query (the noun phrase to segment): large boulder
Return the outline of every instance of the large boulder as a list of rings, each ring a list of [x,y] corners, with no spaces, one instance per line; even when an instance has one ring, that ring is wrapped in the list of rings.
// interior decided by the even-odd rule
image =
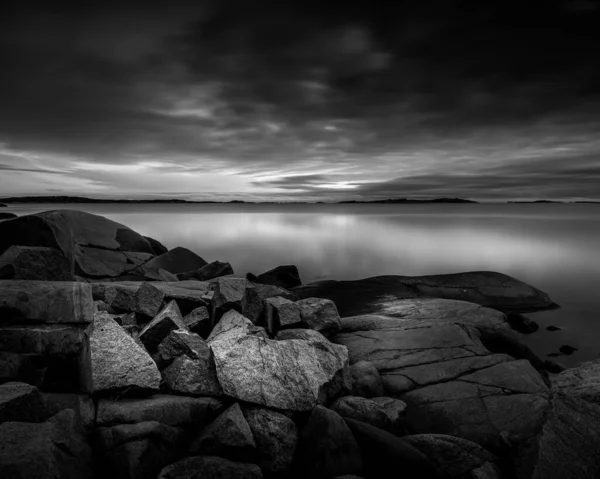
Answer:
[[[297,327],[301,324],[302,318],[301,320],[300,308],[298,304],[282,297],[267,298],[264,303],[266,307],[266,323],[268,331],[272,335],[276,334],[279,329]]]
[[[223,402],[215,398],[192,398],[192,397],[158,394],[145,398],[126,398],[118,400],[103,398],[98,401],[96,421],[98,426],[108,426],[129,423],[136,423],[148,421],[156,421],[169,426],[178,427],[191,427],[197,429],[201,429],[214,419],[224,408]]]
[[[213,456],[196,456],[183,459],[163,469],[157,479],[202,479],[207,478],[240,479],[262,479],[263,476],[260,468],[256,464],[240,463],[234,462],[224,458]]]
[[[119,390],[125,388],[158,389],[161,381],[161,376],[155,363],[146,351],[140,346],[106,313],[97,313],[94,323],[87,329],[81,359],[82,386],[86,392],[93,393],[101,391]]]
[[[0,424],[7,421],[34,422],[41,422],[46,420],[48,416],[48,412],[42,396],[38,389],[25,383],[15,382],[0,385]]]
[[[195,309],[185,316],[183,317],[183,321],[190,331],[198,334],[204,339],[208,338],[212,329],[212,324],[209,312],[205,306],[202,306]]]
[[[302,321],[306,326],[314,330],[318,331],[327,336],[336,332],[341,328],[340,317],[336,306],[331,300],[320,298],[306,298],[295,302],[299,306]]]
[[[73,279],[70,263],[61,251],[53,248],[43,247],[12,245],[0,257],[0,279],[32,280],[41,281],[69,281]]]
[[[92,290],[87,283],[59,281],[52,282],[48,281],[4,280],[0,282],[0,323],[14,319],[25,319],[29,322],[42,323],[90,323],[93,319],[94,307],[92,299]]]
[[[169,334],[172,330],[188,330],[184,322],[179,309],[175,301],[171,301],[168,305],[163,308],[154,318],[151,322],[146,325],[139,334],[140,340],[151,354],[155,353],[158,346]]]
[[[261,300],[255,290],[255,288],[250,282],[243,278],[226,277],[219,278],[213,283],[214,293],[211,302],[213,323],[217,321],[228,311],[234,310],[242,314],[249,319],[255,324],[258,324],[263,314],[263,305]]]
[[[307,422],[301,431],[300,435],[298,456],[299,466],[303,468],[307,476],[318,478],[327,478],[345,474],[361,474],[363,467],[362,456],[357,443],[352,433],[342,418],[335,412],[318,405],[311,412]]]
[[[378,370],[370,361],[358,361],[351,366],[350,370],[353,380],[353,395],[367,398],[376,397],[381,397],[384,393],[383,384]]]
[[[92,479],[91,460],[91,449],[87,443],[85,433],[73,410],[64,410],[54,416],[44,423],[6,422],[0,425],[0,477],[8,479],[28,479],[32,478],[47,479],[79,478],[84,479]]]
[[[326,280],[297,287],[293,290],[300,298],[317,297],[328,298],[335,302],[342,317],[372,313],[399,316],[395,310],[396,301],[421,297],[433,297],[466,301],[507,312],[524,312],[552,308],[557,306],[546,293],[523,282],[501,273],[483,271],[452,274],[421,276],[381,276],[359,280],[343,281]]]
[[[256,283],[267,284],[277,286],[283,288],[293,288],[302,284],[297,267],[293,265],[282,265],[261,274],[255,277],[251,276],[249,279]]]
[[[403,313],[402,317],[366,315],[342,319],[342,331],[331,340],[348,347],[351,365],[365,359],[370,362],[379,370],[386,395],[398,398],[407,403],[406,423],[414,432],[447,434],[468,439],[493,451],[501,446],[499,435],[503,430],[524,437],[533,436],[542,424],[548,406],[549,392],[543,377],[533,368],[529,361],[512,357],[497,349],[492,352],[485,346],[494,338],[512,333],[502,313],[470,303],[439,299],[419,299],[396,302],[396,313]]]
[[[218,379],[225,394],[239,400],[284,410],[303,411],[312,409],[315,405],[325,403],[351,388],[346,348],[320,341],[284,340],[273,340],[247,335],[209,342],[214,355]]]
[[[196,254],[188,249],[181,247],[176,247],[167,252],[155,257],[144,263],[137,269],[132,272],[136,273],[139,271],[156,271],[162,269],[176,275],[187,271],[198,269],[206,265],[206,261]]]
[[[287,416],[278,412],[263,408],[251,407],[245,410],[244,414],[251,430],[256,444],[258,456],[257,462],[263,471],[270,473],[282,473],[291,467],[298,442],[298,432],[295,423]]]

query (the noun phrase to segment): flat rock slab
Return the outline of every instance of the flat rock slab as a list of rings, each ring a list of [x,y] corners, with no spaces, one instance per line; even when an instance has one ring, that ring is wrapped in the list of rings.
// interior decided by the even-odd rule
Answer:
[[[512,277],[497,272],[469,272],[456,274],[421,276],[381,276],[352,281],[335,281],[331,280],[313,283],[292,289],[300,298],[316,297],[327,298],[334,301],[342,317],[363,314],[376,313],[394,316],[395,301],[421,297],[433,297],[466,301],[507,312],[525,312],[552,308],[556,306],[546,293]]]
[[[87,283],[61,281],[0,280],[0,324],[4,321],[14,318],[24,318],[30,322],[49,323],[89,323],[93,321],[94,308],[91,288]]]
[[[406,422],[415,432],[448,434],[465,438],[492,450],[499,448],[499,432],[506,431],[521,437],[531,437],[542,423],[548,405],[549,391],[540,374],[525,360],[516,360],[507,354],[491,353],[480,339],[480,335],[505,334],[509,327],[502,314],[497,311],[460,301],[437,299],[403,300],[397,307],[403,316],[393,318],[380,315],[366,315],[342,319],[342,331],[331,340],[348,348],[351,364],[365,360],[370,362],[379,370],[386,395],[398,398],[407,403]]]

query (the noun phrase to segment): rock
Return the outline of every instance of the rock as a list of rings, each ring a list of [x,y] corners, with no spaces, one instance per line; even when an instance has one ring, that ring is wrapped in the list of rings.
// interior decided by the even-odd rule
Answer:
[[[93,319],[94,308],[91,289],[88,284],[76,282],[45,282],[37,281],[1,280],[0,285],[0,323],[15,318],[24,318],[31,322],[52,323],[90,323]]]
[[[534,321],[526,316],[522,314],[516,313],[507,313],[507,319],[512,328],[519,332],[523,334],[531,334],[535,332],[539,329],[539,325]]]
[[[253,323],[248,319],[234,310],[231,310],[224,314],[220,321],[216,325],[209,336],[207,340],[209,343],[236,338],[249,335],[253,328]]]
[[[471,479],[503,479],[503,476],[499,468],[494,464],[490,462],[486,462],[481,466],[477,468],[472,470],[469,477]]]
[[[309,341],[320,341],[330,343],[330,342],[327,338],[317,331],[310,329],[285,329],[287,330],[282,330],[277,333],[276,338],[278,340],[284,340],[295,339]]]
[[[264,339],[254,336],[241,336],[228,339],[209,342],[214,355],[218,379],[225,394],[236,399],[277,409],[296,411],[305,411],[335,398],[351,388],[346,348],[323,342],[294,340],[281,341]]]
[[[398,399],[387,397],[372,397],[371,400],[377,403],[384,411],[392,424],[392,428],[391,432],[396,435],[403,435],[405,432],[405,419],[407,404],[406,403]]]
[[[245,416],[255,441],[258,453],[258,464],[262,470],[268,473],[281,473],[288,470],[292,464],[298,441],[298,432],[295,423],[285,415],[268,409],[252,407],[245,410]]]
[[[569,355],[573,354],[574,352],[578,350],[578,348],[568,345],[564,345],[560,347],[559,350],[562,354]]]
[[[37,388],[21,382],[10,382],[0,385],[0,424],[8,421],[31,422],[40,422],[45,421],[48,417],[48,413],[42,396]]]
[[[277,286],[283,288],[293,288],[302,284],[297,267],[293,265],[286,265],[282,266],[279,266],[273,269],[263,273],[252,279],[252,282]]]
[[[397,300],[395,310],[399,317],[367,315],[342,319],[342,330],[331,338],[333,342],[347,346],[351,365],[362,360],[370,361],[379,370],[386,395],[398,398],[407,403],[406,424],[413,432],[446,434],[470,440],[494,452],[500,447],[499,432],[508,431],[522,437],[532,436],[541,425],[548,405],[549,391],[542,377],[527,360],[517,360],[502,351],[505,336],[515,337],[502,313],[470,303],[439,299]],[[487,348],[491,343],[494,347],[494,353]],[[503,340],[495,343],[496,337]]]
[[[375,366],[370,361],[358,361],[351,366],[350,370],[353,380],[353,395],[367,398],[383,396],[384,392],[383,386],[379,372]]]
[[[164,293],[150,283],[144,281],[137,290],[133,291],[130,289],[119,289],[110,305],[116,312],[132,312],[140,314],[147,317],[154,318],[159,312],[165,298]]]
[[[355,438],[364,462],[365,478],[396,479],[398,471],[402,471],[402,479],[438,479],[442,478],[428,458],[419,451],[402,439],[370,425],[346,417],[345,421]]]
[[[69,261],[60,250],[51,248],[13,245],[6,250],[0,257],[0,279],[28,280],[41,281],[70,281],[74,278]]]
[[[342,418],[335,412],[317,405],[311,412],[307,422],[300,434],[299,443],[299,465],[304,469],[307,476],[318,478],[326,478],[346,474],[361,474],[363,469],[363,459],[357,443],[352,433]]]
[[[558,374],[566,370],[566,367],[560,363],[552,360],[544,360],[544,365],[547,371],[551,373]]]
[[[106,476],[131,479],[154,479],[162,469],[180,457],[179,451],[185,439],[185,432],[181,429],[170,427],[154,421],[131,424],[127,424],[103,428],[99,428],[95,431],[96,445],[100,453],[100,470]]]
[[[13,213],[1,212],[0,215],[0,221],[5,220],[16,218],[17,218],[17,215]]]
[[[558,331],[562,330],[562,328],[556,326],[550,325],[551,326],[547,326],[546,329],[551,332]]]
[[[132,327],[138,327],[138,322],[137,318],[136,313],[130,313],[119,316],[118,315],[115,319],[116,322],[125,329]]]
[[[234,403],[216,419],[206,427],[200,436],[193,443],[190,447],[190,453],[194,455],[198,454],[211,455],[215,455],[241,461],[251,461],[256,458],[256,446],[253,435],[238,403]]]
[[[74,411],[70,410],[64,410],[43,423],[7,422],[0,425],[0,477],[8,479],[28,479],[32,478],[47,479],[77,478],[86,479],[92,479],[92,472],[90,468],[91,456],[91,450],[85,439],[85,432],[76,419]]]
[[[496,462],[498,458],[480,446],[470,441],[451,436],[439,434],[422,434],[403,437],[403,440],[426,456],[433,464],[441,476],[445,475],[451,478],[463,478],[472,470],[482,466],[487,462]]]
[[[224,408],[223,402],[215,398],[197,398],[157,394],[144,399],[135,399],[131,398],[118,400],[102,399],[98,401],[96,422],[98,426],[109,426],[127,423],[136,423],[148,421],[156,421],[169,426],[178,427],[190,427],[201,429],[216,417]]]
[[[365,423],[389,432],[394,432],[392,421],[380,405],[376,402],[365,398],[353,396],[345,396],[334,401],[330,407],[334,411],[344,418],[351,418]]]
[[[0,254],[13,245],[48,247],[60,250],[67,259],[74,274],[84,277],[116,277],[127,273],[141,261],[140,256],[132,253],[146,253],[146,258],[155,253],[146,238],[125,226],[98,215],[72,210],[55,210],[23,216],[0,223]]]
[[[86,392],[92,393],[126,388],[159,389],[161,377],[155,363],[145,350],[141,347],[106,313],[98,313],[93,324],[86,331],[81,363],[82,386]]]
[[[195,309],[183,318],[183,323],[187,326],[189,330],[200,335],[204,339],[208,338],[212,329],[212,325],[209,313],[206,307],[203,306]]]
[[[174,392],[190,395],[209,396],[221,396],[223,392],[217,378],[215,367],[211,357],[210,351],[207,346],[204,354],[195,360],[186,355],[180,356],[171,363],[162,373],[166,388]]]
[[[202,281],[206,281],[223,276],[235,274],[230,264],[226,262],[215,261],[196,270],[188,271],[177,275],[180,280],[196,279]]]
[[[162,269],[176,275],[176,274],[198,269],[206,265],[208,263],[195,253],[183,247],[177,247],[169,251],[151,259],[142,265],[139,269],[134,271],[149,271]]]
[[[96,407],[95,402],[87,395],[64,393],[48,393],[46,392],[42,394],[45,405],[49,415],[54,415],[66,409],[71,409],[75,412],[76,420],[81,422],[82,426],[87,430],[91,430],[95,427]]]
[[[263,301],[269,298],[279,296],[292,301],[296,301],[300,298],[296,294],[291,291],[287,289],[272,285],[263,284],[257,283],[251,283],[260,300]]]
[[[180,310],[175,302],[171,301],[168,305],[164,307],[154,319],[143,328],[139,335],[140,340],[151,354],[155,352],[158,346],[167,336],[171,331],[179,329],[187,331],[187,327],[183,321]]]
[[[255,324],[258,324],[260,319],[263,314],[263,305],[253,285],[245,279],[241,278],[236,278],[228,277],[226,278],[218,278],[214,283],[214,294],[211,302],[213,322],[218,321],[227,311],[234,310],[242,314]]]
[[[266,320],[268,332],[273,335],[280,329],[299,326],[301,324],[300,307],[295,303],[287,299],[279,297],[265,299],[266,313]]]
[[[191,359],[196,359],[205,358],[210,355],[210,351],[205,341],[198,335],[185,330],[173,330],[167,336],[158,346],[158,353],[164,366],[168,365],[180,356],[184,355]]]
[[[236,463],[220,457],[206,456],[195,456],[186,458],[163,469],[157,479],[201,479],[205,478],[242,479],[262,479],[263,475],[259,467],[254,464]]]
[[[320,298],[307,298],[298,301],[296,304],[300,307],[302,322],[310,328],[320,332],[326,336],[337,332],[341,327],[339,314],[335,305],[332,301]]]
[[[413,299],[421,297],[431,297],[465,301],[507,312],[525,312],[557,307],[548,295],[540,290],[507,275],[494,272],[470,272],[466,273],[408,277],[410,276],[383,276],[351,281],[323,281],[294,288],[294,292],[302,298],[319,297],[330,299],[335,302],[342,317],[372,313],[395,316],[395,303],[400,300]]]
[[[44,383],[47,367],[44,363],[44,359],[41,355],[29,354],[22,354],[0,351],[0,385],[9,382],[23,382],[40,388]]]
[[[143,237],[147,240],[151,247],[154,255],[162,255],[168,252],[169,250],[161,243],[157,240],[153,238],[146,236]]]

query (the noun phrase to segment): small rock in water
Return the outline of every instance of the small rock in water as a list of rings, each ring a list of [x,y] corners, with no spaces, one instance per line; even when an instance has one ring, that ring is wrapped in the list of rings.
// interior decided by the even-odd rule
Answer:
[[[554,332],[555,331],[559,331],[563,329],[561,328],[556,326],[550,325],[551,326],[547,326],[546,329],[548,331]]]
[[[566,355],[570,355],[574,352],[578,350],[578,348],[570,346],[571,345],[564,345],[559,348],[559,350],[560,352]]]

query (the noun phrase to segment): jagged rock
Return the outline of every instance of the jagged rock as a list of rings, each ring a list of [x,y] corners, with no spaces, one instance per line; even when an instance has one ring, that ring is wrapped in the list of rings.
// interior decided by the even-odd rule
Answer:
[[[70,263],[61,251],[52,248],[14,245],[6,250],[0,257],[0,279],[30,280],[41,281],[70,281],[74,278]]]
[[[244,278],[239,278],[227,277],[225,278],[218,278],[214,283],[214,294],[211,302],[213,322],[218,321],[227,311],[234,310],[242,314],[256,325],[263,314],[263,304],[255,290],[254,286]]]
[[[296,304],[300,307],[302,322],[310,328],[320,332],[326,336],[337,332],[341,327],[339,313],[334,303],[330,300],[319,298],[307,298],[298,301]]]
[[[190,395],[211,396],[221,396],[223,393],[220,385],[217,379],[214,363],[211,357],[210,351],[207,346],[198,359],[192,359],[185,355],[180,356],[173,361],[170,365],[163,370],[162,374],[166,388],[174,392]]]
[[[203,397],[197,398],[157,394],[144,399],[135,399],[131,398],[118,400],[102,399],[98,400],[96,421],[98,426],[109,426],[127,423],[137,423],[147,421],[156,421],[169,426],[178,427],[186,427],[191,426],[201,429],[216,417],[224,408],[223,402],[215,398]]]
[[[0,477],[8,479],[56,479],[69,478],[92,479],[92,472],[90,468],[91,456],[91,450],[86,441],[84,430],[77,421],[74,411],[70,410],[64,410],[43,423],[7,422],[0,425]]]
[[[353,380],[353,395],[367,398],[383,396],[384,392],[383,386],[379,372],[375,366],[370,361],[358,361],[351,366],[350,370]]]
[[[414,432],[447,434],[471,440],[493,451],[501,446],[498,437],[501,430],[524,436],[532,436],[541,425],[548,403],[548,389],[542,377],[527,360],[517,360],[506,354],[495,343],[495,354],[485,347],[498,337],[514,336],[502,313],[470,303],[439,299],[419,299],[413,300],[397,301],[395,306],[398,317],[367,315],[342,319],[343,329],[331,341],[348,346],[351,365],[363,359],[371,361],[380,373],[386,395],[396,397],[407,403],[406,423]]]
[[[387,397],[372,397],[371,400],[379,404],[390,420],[392,424],[392,428],[391,432],[397,435],[403,435],[405,432],[405,419],[407,405],[405,402],[398,399]]]
[[[282,341],[264,339],[254,336],[240,336],[229,339],[208,342],[214,354],[218,378],[225,394],[240,400],[278,409],[300,411],[309,410],[319,403],[325,403],[351,388],[346,348],[319,341],[286,340]]]
[[[195,309],[183,318],[184,323],[189,329],[191,331],[198,334],[204,339],[208,338],[212,329],[212,325],[210,316],[207,308],[203,306]]]
[[[422,434],[403,437],[403,440],[421,452],[430,460],[441,475],[445,475],[449,478],[463,478],[472,470],[482,466],[487,462],[497,462],[498,458],[480,446],[470,441],[456,437],[440,434]]]
[[[82,386],[86,392],[92,393],[102,391],[133,387],[145,389],[158,389],[161,379],[160,373],[152,359],[145,350],[136,343],[107,313],[98,313],[93,324],[86,331],[81,361]]]
[[[140,314],[147,317],[154,318],[159,312],[165,298],[165,294],[149,282],[143,282],[137,290],[133,291],[130,289],[118,289],[110,306],[118,312],[132,312]]]
[[[202,281],[208,281],[220,277],[235,274],[231,266],[228,262],[214,261],[198,269],[184,272],[177,275],[180,280],[196,279]]]
[[[281,473],[289,469],[292,464],[298,441],[298,432],[295,423],[288,417],[283,414],[268,409],[252,407],[245,410],[245,416],[255,441],[258,453],[258,464],[263,471],[270,473]]]
[[[226,313],[223,316],[213,329],[207,340],[209,344],[214,342],[236,338],[248,335],[255,331],[255,327],[251,321],[239,313],[234,310],[231,310]]]
[[[162,269],[176,275],[176,274],[198,269],[206,265],[208,263],[195,253],[183,247],[177,247],[169,251],[153,258],[143,264],[137,271],[149,271]]]
[[[282,297],[289,300],[293,301],[297,301],[299,298],[295,293],[287,289],[272,285],[256,283],[251,283],[260,300],[263,301],[269,298],[274,297]]]
[[[75,413],[76,419],[81,422],[82,426],[87,430],[91,430],[95,427],[96,407],[95,403],[90,396],[86,395],[67,393],[50,393],[44,392],[42,395],[49,415],[54,415],[66,409],[72,409]]]
[[[391,420],[381,406],[376,402],[365,398],[353,396],[346,396],[336,400],[330,407],[334,411],[344,418],[351,418],[365,423],[386,431],[393,432],[393,425]]]
[[[351,281],[323,281],[294,288],[294,292],[302,298],[319,297],[330,299],[335,302],[342,317],[372,313],[396,316],[396,302],[400,300],[413,299],[420,297],[431,297],[466,301],[506,312],[524,312],[557,307],[546,293],[514,278],[497,272],[469,272],[465,273],[422,276],[383,276]]]
[[[143,328],[139,335],[140,340],[151,354],[155,352],[158,346],[167,336],[171,331],[179,329],[187,331],[187,327],[183,321],[180,310],[175,301],[171,301],[168,305],[163,308],[154,319]]]
[[[253,435],[238,403],[234,403],[216,419],[204,429],[202,433],[193,443],[190,447],[190,453],[194,455],[198,454],[211,455],[215,455],[241,461],[253,461],[257,456],[256,447]]]
[[[262,479],[263,477],[261,470],[256,464],[239,463],[230,461],[221,457],[207,456],[197,456],[186,458],[163,469],[157,479],[201,479],[205,478],[242,479]]]
[[[157,240],[153,238],[146,236],[143,237],[147,240],[151,247],[154,255],[162,255],[168,252],[169,250],[161,243]]]
[[[58,281],[54,282],[38,281],[1,280],[0,285],[0,323],[16,318],[25,318],[30,322],[53,323],[90,323],[93,319],[94,308],[91,287],[86,283]]]
[[[331,342],[327,338],[317,331],[310,329],[289,329],[285,330],[282,330],[277,333],[276,338],[278,340],[283,340],[294,339],[310,341],[322,341],[327,343]]]
[[[181,429],[164,425],[154,421],[131,424],[127,424],[103,428],[98,428],[95,432],[96,444],[100,454],[100,470],[107,476],[126,479],[154,479],[164,467],[170,464],[180,456],[180,449],[186,437],[185,432]]]
[[[45,421],[48,417],[48,413],[42,396],[37,388],[21,382],[10,382],[0,385],[0,424],[9,421],[32,422],[40,422]]]
[[[396,479],[398,471],[402,471],[402,479],[439,479],[443,477],[438,473],[433,465],[426,456],[402,439],[375,427],[346,417],[345,422],[351,431],[357,442],[364,462],[365,477],[371,477],[381,479]]]
[[[361,474],[363,469],[362,456],[357,443],[352,433],[342,418],[335,412],[317,405],[311,412],[307,422],[300,434],[299,443],[299,464],[305,471],[306,475],[317,478],[324,478],[347,474]]]
[[[293,327],[301,325],[300,307],[295,303],[287,299],[280,297],[273,297],[265,300],[266,312],[266,322],[269,333],[273,335],[280,329]]]
[[[263,273],[250,280],[256,283],[267,284],[277,286],[283,288],[293,288],[302,284],[297,267],[293,265],[282,265]]]
[[[185,330],[173,330],[167,336],[158,346],[158,353],[164,366],[168,366],[171,362],[180,356],[184,355],[191,359],[196,359],[205,358],[210,355],[210,351],[205,341],[198,335]]]

